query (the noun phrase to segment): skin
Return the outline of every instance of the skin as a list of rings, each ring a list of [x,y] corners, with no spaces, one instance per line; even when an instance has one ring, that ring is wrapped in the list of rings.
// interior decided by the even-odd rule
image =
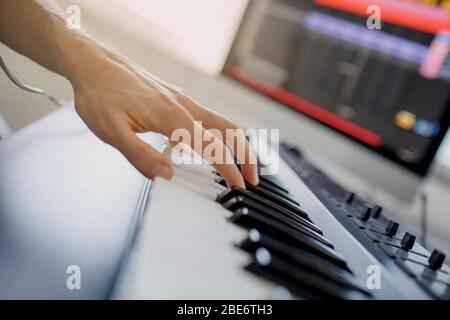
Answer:
[[[199,104],[184,91],[159,79],[125,57],[107,48],[82,31],[68,29],[63,13],[52,1],[24,0],[0,0],[0,41],[16,51],[68,79],[72,85],[74,91],[76,111],[93,133],[104,142],[115,147],[144,175],[152,179],[159,176],[169,180],[173,177],[173,167],[170,160],[137,137],[136,134],[151,131],[161,133],[170,138],[173,131],[179,128],[188,129],[194,137],[194,127],[200,125],[193,120],[202,121],[203,127],[199,128],[207,138],[200,147],[191,146],[199,155],[211,142],[218,151],[219,147],[228,161],[212,164],[230,186],[237,186],[245,188],[244,180],[255,185],[259,183],[255,156],[242,132],[235,138],[233,151],[224,142],[210,131],[218,128],[225,138],[225,129],[240,129],[237,125],[219,114]],[[234,153],[239,156],[242,171],[234,164],[230,163]]]

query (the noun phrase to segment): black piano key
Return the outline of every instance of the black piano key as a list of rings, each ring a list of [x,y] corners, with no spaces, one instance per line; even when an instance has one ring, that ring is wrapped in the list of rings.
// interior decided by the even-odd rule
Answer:
[[[271,187],[276,189],[285,194],[289,194],[289,191],[284,187],[279,179],[274,176],[270,175],[261,175],[260,173],[259,178],[260,184],[271,186]],[[218,173],[216,173],[217,177],[217,182],[222,184],[223,185],[222,179],[223,179],[221,175]]]
[[[311,234],[318,239],[322,239],[323,243],[328,243],[331,247],[331,243],[323,237],[323,232],[318,227],[311,223],[294,215],[288,216],[282,215],[277,212],[270,209],[266,209],[256,204],[251,199],[247,199],[244,197],[240,196],[238,197],[234,197],[224,204],[224,207],[236,214],[242,214],[243,211],[249,214],[258,214],[268,218],[272,221],[280,222],[287,226],[296,230],[307,234]]]
[[[279,179],[274,176],[268,175],[260,175],[259,177],[260,181],[262,181],[273,186],[273,187],[277,188],[286,193],[289,193],[289,191],[284,187]]]
[[[262,196],[249,191],[250,190],[245,190],[238,187],[233,187],[226,190],[217,197],[216,201],[222,204],[231,198],[235,196],[243,195],[261,203],[261,204],[265,206],[284,213],[289,213],[298,215],[298,216],[311,222],[306,212],[299,207],[289,203],[285,201],[284,205],[280,205],[280,204],[265,198]]]
[[[280,195],[281,196],[286,197],[284,196],[290,197],[290,192],[285,189],[278,188],[267,182],[263,180],[260,180],[258,187],[260,187],[273,192]]]
[[[259,195],[289,209],[291,206],[299,207],[300,205],[297,201],[288,196],[280,195],[269,190],[248,184],[246,184],[246,189],[249,191]]]
[[[258,242],[253,241],[245,241],[241,243],[240,248],[249,252],[254,252],[258,246],[258,243],[263,243],[270,246],[270,244],[275,245],[274,243],[284,244],[287,247],[291,248],[292,252],[296,250],[301,250],[309,252],[315,256],[323,259],[344,270],[349,270],[346,261],[342,255],[332,248],[326,246],[322,243],[298,233],[293,235],[289,238],[279,233],[268,233],[264,231],[266,230],[253,228],[259,233],[259,238]]]
[[[233,211],[243,207],[254,209],[260,212],[273,217],[282,216],[286,217],[300,224],[321,235],[323,234],[319,227],[315,226],[314,224],[307,220],[301,217],[286,210],[281,212],[266,205],[262,204],[247,196],[237,196],[231,198],[224,203],[222,205],[229,210]]]
[[[329,297],[320,294],[320,292],[313,291],[301,284],[298,284],[285,277],[284,275],[280,276],[272,270],[260,264],[255,260],[250,263],[249,265],[245,266],[245,270],[257,276],[265,279],[276,284],[281,286],[289,291],[294,297],[298,296],[302,299],[315,300],[321,300],[326,299]]]
[[[308,298],[348,299],[368,299],[369,297],[361,291],[352,289],[346,286],[337,283],[287,263],[280,259],[265,248],[259,248],[255,254],[255,259],[245,268],[251,272],[261,276],[274,282],[280,284],[298,295],[302,296],[306,293]]]
[[[304,268],[311,272],[316,273],[323,277],[327,278],[346,286],[363,292],[367,292],[364,284],[355,277],[350,271],[351,270],[341,268],[330,262],[299,248],[295,248],[273,239],[262,238],[260,233],[254,229],[249,231],[249,237],[241,245],[241,247],[252,247],[253,253],[260,248],[265,248],[276,255],[281,259],[287,262]]]
[[[262,190],[264,193],[264,190],[271,192],[289,201],[298,206],[300,205],[297,201],[291,198],[290,194],[283,191],[264,181],[260,181],[260,183],[256,186],[246,183],[246,185],[247,189],[251,191],[255,188],[260,189],[264,189]],[[227,187],[226,181],[223,178],[216,182],[225,187]]]
[[[263,242],[277,241],[290,247],[294,250],[297,248],[309,252],[314,255],[320,257],[341,268],[348,270],[347,264],[343,256],[333,249],[316,240],[299,233],[286,236],[278,233],[272,233],[268,234],[261,229],[257,231],[260,233],[260,241]],[[252,253],[255,249],[255,243],[251,242],[244,242],[241,244],[241,248]]]
[[[340,254],[333,250],[322,250],[322,247],[316,248],[315,243],[299,244],[290,240],[286,241],[276,235],[267,233],[262,229],[253,228],[249,230],[249,237],[240,243],[238,247],[248,252],[253,253],[261,246],[282,252],[287,256],[292,255],[310,254],[310,256],[320,260],[341,270],[350,271],[344,258]]]
[[[302,233],[304,235],[312,238],[332,248],[334,247],[328,239],[293,221],[285,218],[279,219],[273,216],[269,216],[255,210],[246,208],[240,208],[234,212],[233,216],[228,219],[236,224],[248,229],[257,228],[262,229],[268,234],[274,235],[277,234],[281,237],[286,237],[295,238],[298,233]]]

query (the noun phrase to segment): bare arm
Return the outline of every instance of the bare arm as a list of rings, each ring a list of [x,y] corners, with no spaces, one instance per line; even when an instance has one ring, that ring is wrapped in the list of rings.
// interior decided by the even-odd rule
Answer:
[[[160,80],[119,54],[106,48],[81,31],[76,31],[68,29],[62,12],[51,1],[25,0],[0,0],[0,41],[15,50],[51,70],[67,78],[72,84],[75,95],[75,105],[77,112],[91,130],[103,141],[117,148],[136,168],[149,178],[161,176],[169,180],[173,174],[172,162],[138,138],[135,134],[150,131],[158,132],[170,137],[174,130],[184,128],[193,133],[195,127],[211,137],[210,141],[204,141],[200,150],[195,149],[200,155],[208,143],[223,151],[225,157],[222,162],[213,163],[218,172],[224,177],[229,185],[244,187],[244,179],[253,184],[257,184],[258,180],[255,157],[242,133],[237,137],[232,152],[218,136],[211,133],[210,129],[219,129],[225,137],[225,129],[239,129],[237,125],[220,115],[200,105],[183,91]],[[229,162],[235,152],[242,164],[242,175],[237,167]],[[203,127],[199,126],[194,120],[202,121]]]

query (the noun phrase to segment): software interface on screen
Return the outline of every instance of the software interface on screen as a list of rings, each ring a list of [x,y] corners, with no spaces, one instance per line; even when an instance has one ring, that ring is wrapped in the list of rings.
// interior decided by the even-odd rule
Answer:
[[[447,130],[450,120],[450,60],[448,56],[450,45],[450,0],[383,0],[278,0],[264,1],[252,0],[249,5],[228,60],[224,68],[225,74],[348,136],[421,175],[425,174]]]

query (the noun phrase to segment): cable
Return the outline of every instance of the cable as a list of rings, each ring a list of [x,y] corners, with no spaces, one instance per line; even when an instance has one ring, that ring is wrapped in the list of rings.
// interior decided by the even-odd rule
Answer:
[[[9,79],[17,86],[25,91],[37,94],[46,96],[52,103],[59,107],[63,107],[63,103],[59,100],[53,96],[47,93],[45,90],[28,85],[24,83],[17,79],[13,73],[9,70],[1,56],[0,57],[0,66],[6,74]]]

